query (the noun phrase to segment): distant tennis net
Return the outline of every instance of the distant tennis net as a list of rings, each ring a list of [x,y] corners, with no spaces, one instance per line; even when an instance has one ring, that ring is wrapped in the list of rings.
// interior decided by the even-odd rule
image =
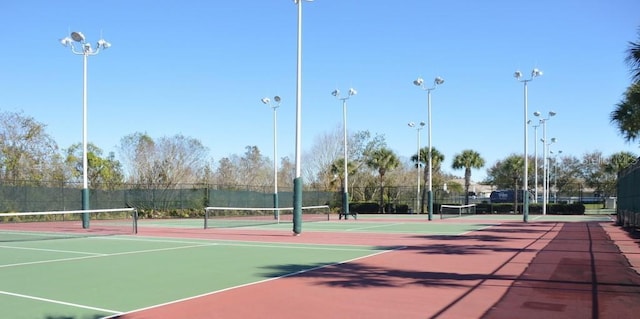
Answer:
[[[0,213],[0,242],[37,240],[78,237],[100,236],[137,233],[137,210],[133,208],[122,208],[118,209],[104,209],[63,211]],[[89,214],[89,227],[83,229],[82,218],[84,213]]]
[[[258,208],[236,207],[205,207],[205,213],[204,228],[222,228],[241,227],[262,225],[286,223],[293,223],[293,207],[277,208]],[[329,206],[325,205],[311,206],[302,207],[301,221],[305,222],[326,221],[330,219],[330,213]]]
[[[441,219],[461,217],[471,215],[476,215],[476,204],[469,204],[467,205],[440,205],[440,217]]]

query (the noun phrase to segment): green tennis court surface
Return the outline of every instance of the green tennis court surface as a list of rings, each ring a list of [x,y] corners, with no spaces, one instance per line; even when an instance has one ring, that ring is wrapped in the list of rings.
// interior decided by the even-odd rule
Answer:
[[[62,319],[101,318],[226,290],[235,287],[257,283],[322,267],[387,252],[400,247],[286,243],[201,239],[144,237],[145,228],[179,228],[205,233],[216,233],[216,228],[203,230],[203,221],[196,219],[173,220],[140,220],[141,233],[137,235],[120,235],[77,237],[46,237],[42,240],[16,240],[13,234],[5,241],[0,230],[0,307],[4,318],[35,318]],[[467,216],[450,220],[428,222],[425,215],[393,216],[363,215],[357,220],[335,220],[305,223],[303,227],[305,232],[323,232],[346,233],[366,237],[368,233],[438,235],[458,235],[492,226],[504,221],[520,220],[522,216]],[[292,229],[290,223],[246,227],[246,229],[284,234]],[[576,217],[551,216],[531,216],[539,221],[577,219]],[[582,216],[580,220],[608,220],[607,216]]]
[[[0,308],[5,318],[98,318],[230,288],[288,275],[298,272],[383,252],[384,248],[349,246],[249,243],[243,242],[149,238],[132,236],[110,236],[21,242],[0,243]]]

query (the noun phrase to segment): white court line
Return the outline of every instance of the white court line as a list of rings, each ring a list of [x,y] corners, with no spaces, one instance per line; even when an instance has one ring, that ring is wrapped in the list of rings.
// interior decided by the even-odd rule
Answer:
[[[10,249],[25,250],[31,250],[42,251],[53,252],[68,253],[75,254],[94,255],[99,256],[105,254],[99,253],[84,252],[78,251],[59,250],[53,249],[36,248],[28,247],[22,247],[8,246],[0,245],[0,248]]]
[[[216,243],[211,243],[210,245],[230,246],[247,247],[270,248],[293,249],[325,250],[336,251],[371,251],[371,246],[345,245],[353,247],[355,248],[344,248],[343,245],[333,245],[306,243],[305,244],[293,243],[268,242],[257,244],[250,242],[242,242],[236,241],[215,239]],[[112,238],[106,237],[104,238],[97,238],[95,239],[118,240],[143,241],[148,242],[159,242],[187,244],[202,244],[202,241],[190,241],[168,240],[164,240],[161,236],[156,240],[150,238],[146,239],[130,238],[125,237],[119,238]],[[201,239],[204,241],[213,241],[210,239]],[[340,246],[338,247],[330,247],[332,246]],[[319,246],[325,246],[323,247],[317,247]]]
[[[67,258],[56,259],[39,261],[20,263],[12,264],[0,265],[0,268],[4,268],[20,266],[28,265],[41,264],[51,263],[58,262],[79,260],[97,258],[107,257],[136,254],[153,252],[174,250],[183,249],[187,249],[196,247],[213,246],[218,245],[214,243],[212,244],[201,244],[185,246],[155,249],[134,251],[106,254]]]
[[[385,224],[371,226],[363,227],[352,228],[344,230],[345,231],[360,231],[358,230],[384,227],[399,225],[403,225],[407,223],[394,223],[390,224],[384,223]]]
[[[86,309],[93,310],[110,313],[118,315],[122,313],[121,311],[117,311],[108,309],[100,308],[89,306],[71,303],[50,299],[37,297],[33,296],[14,293],[4,291],[0,291],[0,295],[1,294],[28,299],[29,299],[47,302],[57,304],[69,306]]]
[[[234,286],[219,290],[198,295],[176,300],[143,308],[132,310],[128,312],[102,318],[103,319],[107,319],[114,318],[128,314],[151,309],[187,301],[224,292],[232,290],[255,285],[272,281],[297,275],[331,266],[339,265],[382,254],[407,248],[406,246],[388,250],[382,251],[364,256],[359,257],[344,261],[311,268],[279,276],[245,284]]]

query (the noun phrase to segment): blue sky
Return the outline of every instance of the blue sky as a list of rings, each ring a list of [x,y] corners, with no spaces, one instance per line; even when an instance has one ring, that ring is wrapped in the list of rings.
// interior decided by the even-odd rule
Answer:
[[[535,66],[545,73],[529,84],[529,112],[558,112],[547,124],[547,136],[558,138],[551,149],[579,157],[587,152],[600,151],[606,156],[619,151],[639,152],[637,143],[626,144],[608,118],[630,82],[629,69],[624,62],[628,41],[638,41],[640,2],[635,0],[445,1],[409,0],[398,1],[318,0],[303,3],[302,150],[309,149],[317,136],[342,126],[342,104],[329,93],[337,88],[344,92],[353,86],[359,93],[348,101],[348,131],[368,130],[385,136],[388,146],[406,159],[416,152],[416,131],[407,126],[407,122],[427,121],[426,93],[411,83],[419,75],[427,82],[440,75],[446,81],[432,93],[432,144],[445,155],[445,170],[450,171],[451,159],[465,149],[476,150],[487,160],[486,168],[472,172],[474,181],[486,177],[486,169],[500,159],[523,152],[523,85],[512,77],[516,69],[528,75]],[[246,145],[257,145],[266,156],[272,157],[272,110],[260,102],[261,97],[280,95],[283,101],[278,111],[279,156],[294,158],[297,10],[292,0],[196,1],[80,1],[8,0],[0,2],[0,52],[0,111],[21,111],[47,125],[47,131],[63,149],[82,140],[82,57],[73,54],[57,42],[71,31],[82,31],[92,44],[102,35],[113,47],[88,60],[88,140],[108,152],[115,151],[122,137],[135,132],[146,132],[153,138],[181,134],[202,140],[215,161],[231,154],[242,154]],[[533,127],[529,132],[529,151],[534,154]],[[422,146],[427,146],[426,128],[421,135]]]

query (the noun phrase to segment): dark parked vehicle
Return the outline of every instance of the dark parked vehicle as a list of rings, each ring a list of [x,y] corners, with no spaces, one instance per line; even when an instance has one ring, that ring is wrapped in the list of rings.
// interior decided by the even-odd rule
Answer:
[[[515,192],[512,190],[495,190],[497,191],[492,191],[490,195],[490,199],[491,203],[514,203],[514,198]],[[518,190],[518,195],[517,202],[522,203],[524,198],[524,194],[525,194],[524,190]],[[528,191],[529,199],[530,204],[533,200],[534,196]]]

